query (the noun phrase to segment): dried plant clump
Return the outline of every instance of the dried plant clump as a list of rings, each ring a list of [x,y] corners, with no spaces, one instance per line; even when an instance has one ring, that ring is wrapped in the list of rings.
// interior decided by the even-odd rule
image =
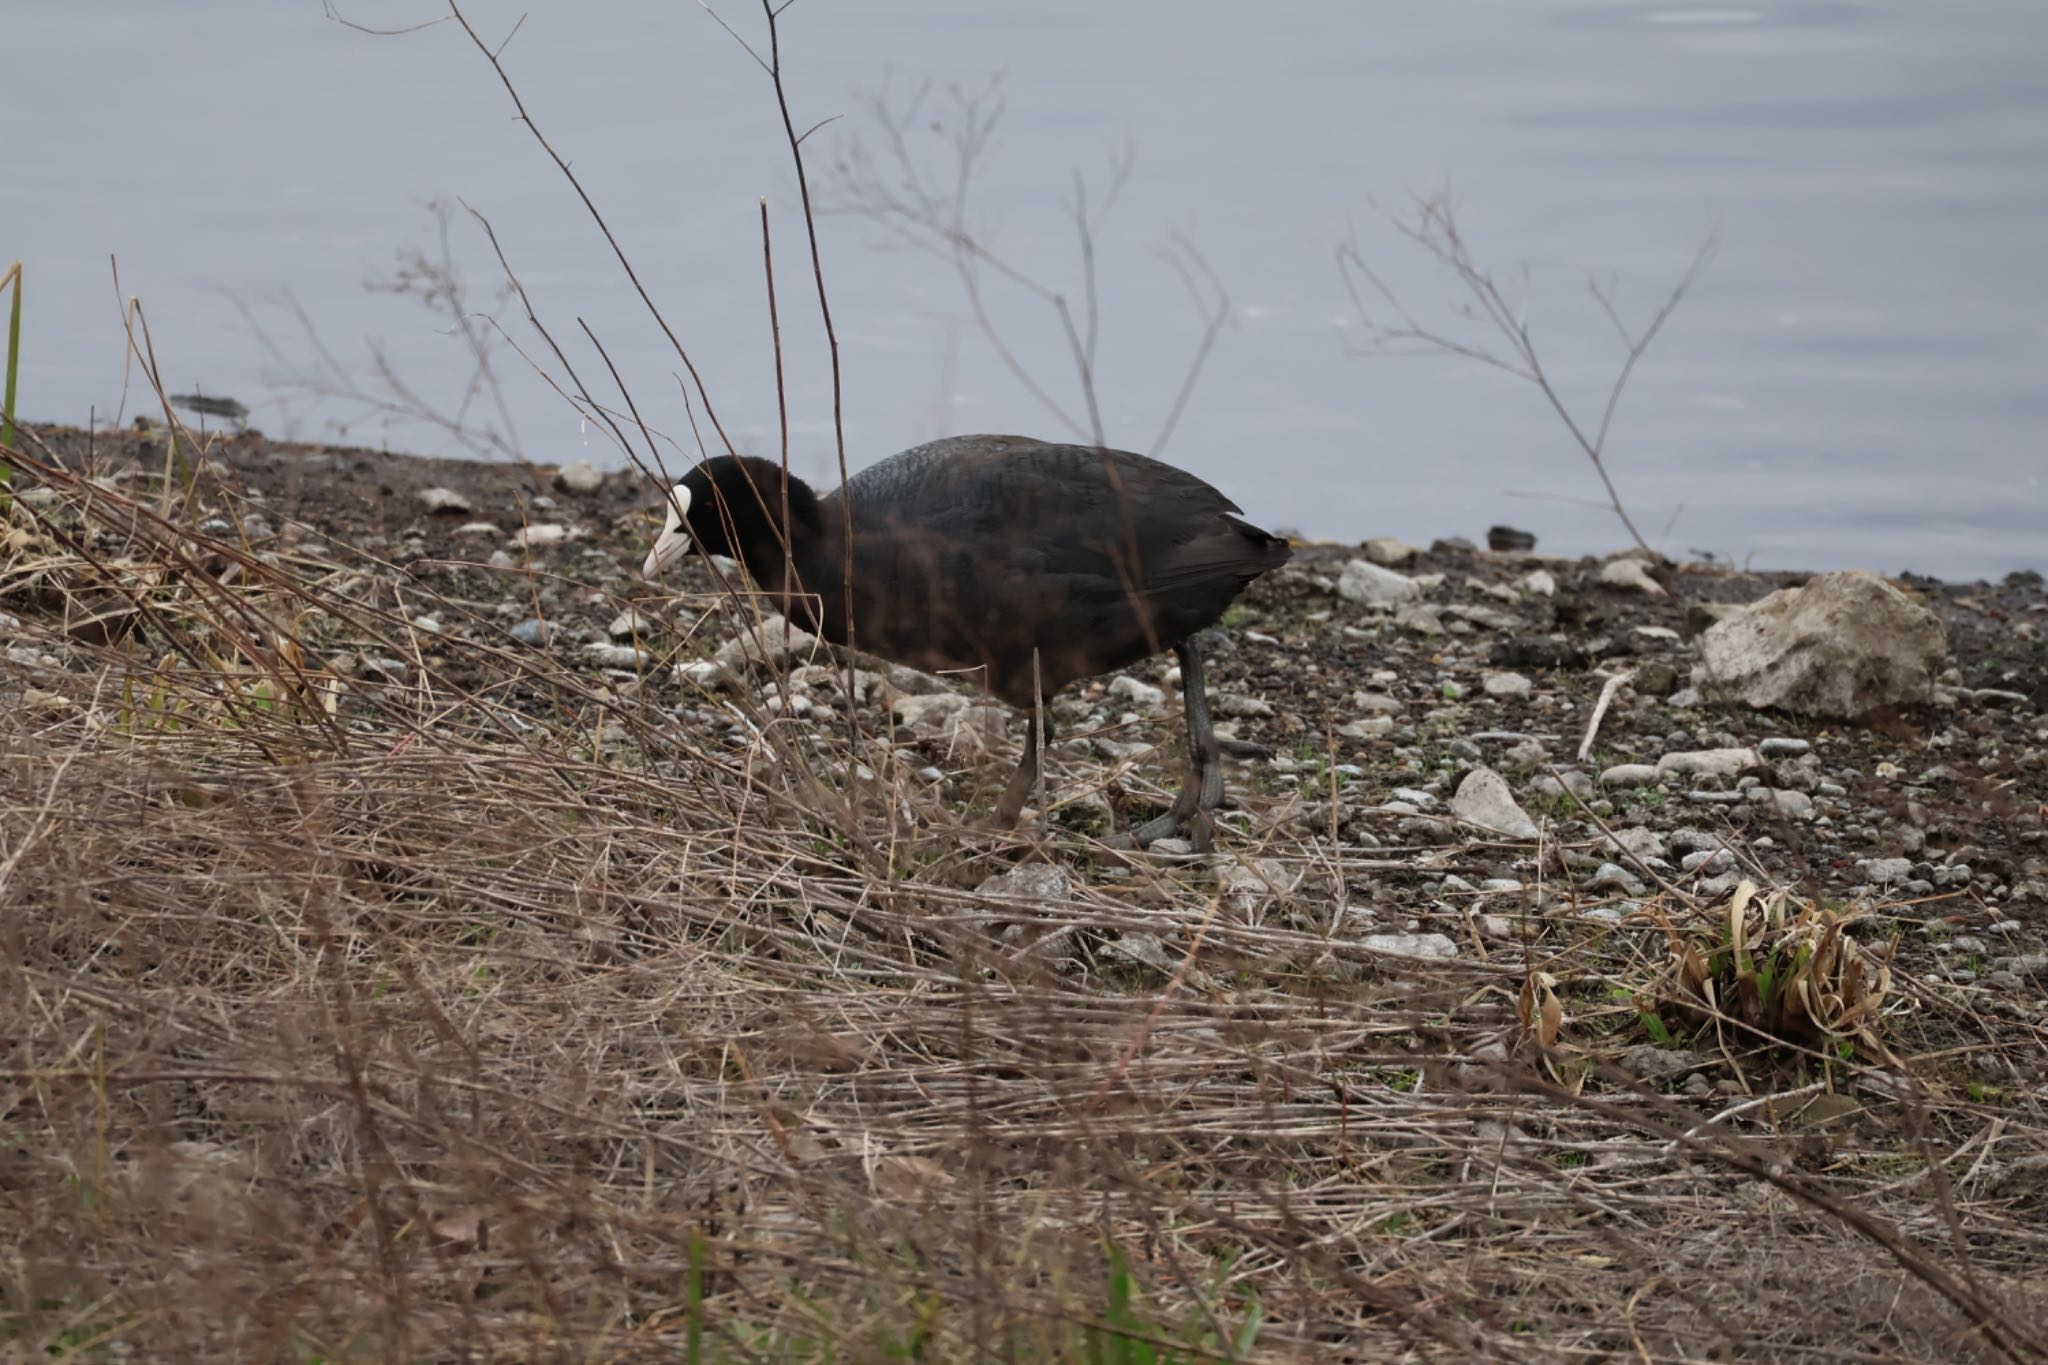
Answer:
[[[1659,912],[1654,917],[1666,935],[1670,960],[1648,995],[1696,1024],[1733,1024],[1801,1049],[1822,1049],[1850,1043],[1875,1060],[1889,1060],[1890,1054],[1881,1038],[1884,1007],[1892,989],[1891,950],[1880,953],[1858,942],[1848,931],[1858,918],[1797,897],[1783,888],[1764,891],[1745,878],[1720,903],[1674,917]]]

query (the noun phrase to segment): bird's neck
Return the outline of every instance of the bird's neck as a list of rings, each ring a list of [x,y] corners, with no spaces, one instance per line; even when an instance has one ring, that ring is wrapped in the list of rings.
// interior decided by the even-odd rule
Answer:
[[[822,534],[799,535],[786,557],[783,547],[774,541],[750,547],[744,559],[750,577],[775,598],[774,609],[786,613],[794,623],[834,643],[846,643],[845,542],[835,519],[826,517]]]

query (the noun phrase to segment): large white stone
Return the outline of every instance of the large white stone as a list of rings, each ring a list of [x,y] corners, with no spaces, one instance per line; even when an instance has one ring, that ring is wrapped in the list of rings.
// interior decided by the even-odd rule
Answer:
[[[1363,559],[1347,561],[1337,585],[1339,595],[1350,601],[1377,608],[1390,608],[1419,599],[1422,593],[1420,585],[1411,578]]]
[[[1947,641],[1941,623],[1931,611],[1876,574],[1854,571],[1817,576],[1802,587],[1783,589],[1718,622],[1701,636],[1702,658],[1692,682],[1708,695],[1757,707],[1853,719],[1887,705],[1924,703],[1932,699],[1935,681],[1947,664]]]
[[[1460,784],[1450,803],[1450,811],[1458,820],[1516,839],[1536,839],[1540,828],[1514,800],[1506,780],[1488,768],[1480,767],[1471,771]]]

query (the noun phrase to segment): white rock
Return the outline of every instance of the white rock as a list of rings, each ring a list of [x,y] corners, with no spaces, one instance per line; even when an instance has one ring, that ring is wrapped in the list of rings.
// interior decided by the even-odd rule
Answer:
[[[1606,863],[1601,865],[1585,884],[1585,889],[1594,892],[1612,891],[1628,896],[1638,896],[1644,893],[1644,883],[1636,876],[1616,863]]]
[[[537,548],[559,544],[567,540],[571,534],[571,527],[560,523],[536,523],[523,528],[512,537],[516,543],[528,549]]]
[[[1275,712],[1271,703],[1259,698],[1230,694],[1219,698],[1215,704],[1216,712],[1226,717],[1245,718],[1271,717]]]
[[[986,880],[975,889],[978,895],[1055,904],[1066,901],[1072,894],[1072,879],[1061,867],[1045,863],[1029,863],[1019,865]]]
[[[1589,804],[1597,795],[1592,779],[1584,773],[1575,769],[1561,769],[1557,775],[1546,772],[1538,774],[1531,781],[1531,789],[1540,795],[1552,798],[1574,797]]]
[[[1246,913],[1268,899],[1289,894],[1299,886],[1304,876],[1304,872],[1273,859],[1252,859],[1226,867],[1219,878],[1225,901],[1240,913]]]
[[[1366,540],[1361,548],[1365,558],[1374,564],[1388,566],[1396,566],[1413,560],[1420,552],[1416,547],[1393,537],[1376,537]]]
[[[639,669],[652,660],[651,654],[647,651],[627,645],[599,642],[584,645],[583,652],[586,658],[602,667],[626,669]]]
[[[1422,590],[1415,580],[1366,560],[1347,561],[1337,585],[1339,595],[1350,601],[1377,608],[1390,608],[1420,599]]]
[[[956,756],[986,754],[1009,732],[1010,713],[1006,707],[993,704],[975,704],[955,714],[944,732],[949,754]]]
[[[816,637],[793,626],[781,615],[770,615],[750,629],[744,629],[734,638],[721,645],[714,655],[715,663],[728,670],[739,671],[749,667],[778,665],[813,652],[820,645]]]
[[[1863,870],[1870,883],[1877,885],[1886,885],[1907,880],[1911,877],[1913,864],[1910,858],[1889,858],[1859,859],[1858,864]]]
[[[555,476],[555,485],[564,491],[585,496],[595,493],[603,486],[604,474],[588,461],[576,461],[561,467]]]
[[[1164,689],[1126,675],[1119,675],[1110,682],[1108,689],[1109,695],[1126,700],[1138,705],[1153,707],[1162,705],[1166,699]]]
[[[1445,627],[1441,618],[1433,608],[1423,603],[1411,602],[1397,609],[1394,616],[1394,623],[1403,629],[1430,636],[1445,634]]]
[[[1656,784],[1662,775],[1658,766],[1644,764],[1619,764],[1602,771],[1599,777],[1601,786],[1621,789],[1642,787]]]
[[[1804,793],[1788,789],[1774,789],[1760,786],[1749,789],[1746,796],[1751,803],[1772,803],[1777,812],[1791,819],[1804,821],[1814,819],[1816,811],[1812,799]]]
[[[424,511],[430,514],[468,514],[472,509],[470,498],[455,489],[437,486],[421,490],[418,499]]]
[[[709,690],[713,690],[725,683],[729,676],[724,668],[712,660],[698,659],[679,664],[675,671],[679,681]]]
[[[807,696],[795,694],[785,697],[775,690],[774,684],[770,684],[763,699],[764,710],[771,714],[786,714],[796,718],[801,718],[809,714],[815,705]]]
[[[1200,971],[1185,966],[1182,957],[1155,935],[1141,932],[1127,932],[1103,943],[1101,951],[1106,955],[1146,967],[1165,976],[1184,974],[1191,984]],[[1180,841],[1161,840],[1152,847],[1156,853],[1160,844]]]
[[[482,521],[472,521],[455,528],[452,534],[459,537],[493,537],[501,534],[500,528],[494,523]]]
[[[1450,812],[1460,821],[1516,839],[1536,839],[1540,829],[1514,800],[1505,779],[1490,769],[1480,767],[1472,770],[1461,783],[1450,804]]]
[[[1723,748],[1669,753],[1662,756],[1657,765],[1660,776],[1716,777],[1732,779],[1745,771],[1760,767],[1763,761],[1753,748]]]
[[[1482,579],[1474,576],[1467,576],[1466,585],[1469,589],[1512,605],[1519,603],[1522,595],[1515,587]]]
[[[1533,596],[1554,597],[1557,590],[1557,584],[1553,575],[1547,570],[1537,569],[1523,576],[1519,581],[1520,588],[1526,593]]]
[[[807,664],[799,665],[790,671],[789,678],[793,687],[814,688],[820,687],[843,693],[850,687],[856,704],[867,704],[884,680],[881,674],[865,669],[854,669],[849,683],[847,668],[835,661],[830,663]]]
[[[651,633],[654,627],[653,622],[633,609],[629,608],[612,619],[607,629],[608,635],[615,639],[625,639],[636,635],[645,636]]]
[[[1491,673],[1484,677],[1482,685],[1486,695],[1498,698],[1519,698],[1529,696],[1533,690],[1533,683],[1525,676],[1512,672]]]
[[[1746,705],[1853,719],[1885,706],[1932,701],[1936,680],[1948,663],[1944,628],[1932,612],[1877,575],[1854,571],[1817,576],[1802,587],[1779,590],[1710,627],[1700,638],[1702,657],[1692,681],[1710,696],[1741,701]]]
[[[1367,935],[1360,941],[1362,947],[1368,951],[1385,955],[1427,960],[1448,960],[1458,957],[1458,947],[1452,939],[1440,933],[1380,933]]]
[[[890,665],[888,669],[889,686],[896,692],[910,694],[925,694],[949,690],[949,683],[935,676],[904,665]]]
[[[949,733],[952,721],[966,711],[970,705],[969,698],[959,693],[944,692],[921,695],[897,696],[894,700],[894,714],[919,735],[940,736]]]
[[[1638,858],[1646,860],[1664,860],[1667,856],[1668,850],[1663,836],[1645,827],[1638,826],[1622,829],[1602,841],[1603,851],[1610,853],[1627,852]]]
[[[1602,567],[1599,577],[1603,584],[1636,590],[1652,596],[1667,596],[1666,589],[1650,575],[1648,564],[1642,559],[1632,556],[1624,556],[1610,560]]]

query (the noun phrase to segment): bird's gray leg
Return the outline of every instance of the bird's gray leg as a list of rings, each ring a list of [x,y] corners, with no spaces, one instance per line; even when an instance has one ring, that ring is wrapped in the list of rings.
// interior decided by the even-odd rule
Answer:
[[[1223,793],[1224,773],[1207,702],[1202,657],[1192,641],[1184,641],[1174,647],[1181,669],[1181,688],[1189,741],[1190,774],[1169,811],[1132,831],[1129,837],[1139,848],[1174,834],[1185,834],[1198,851],[1207,851],[1212,842],[1213,824],[1209,814],[1220,805]]]
[[[1039,775],[1039,742],[1037,715],[1027,716],[1023,755],[1016,770],[1006,786],[997,806],[998,815],[1004,827],[1014,826],[1031,796]],[[1046,728],[1048,740],[1052,729],[1049,718]]]

